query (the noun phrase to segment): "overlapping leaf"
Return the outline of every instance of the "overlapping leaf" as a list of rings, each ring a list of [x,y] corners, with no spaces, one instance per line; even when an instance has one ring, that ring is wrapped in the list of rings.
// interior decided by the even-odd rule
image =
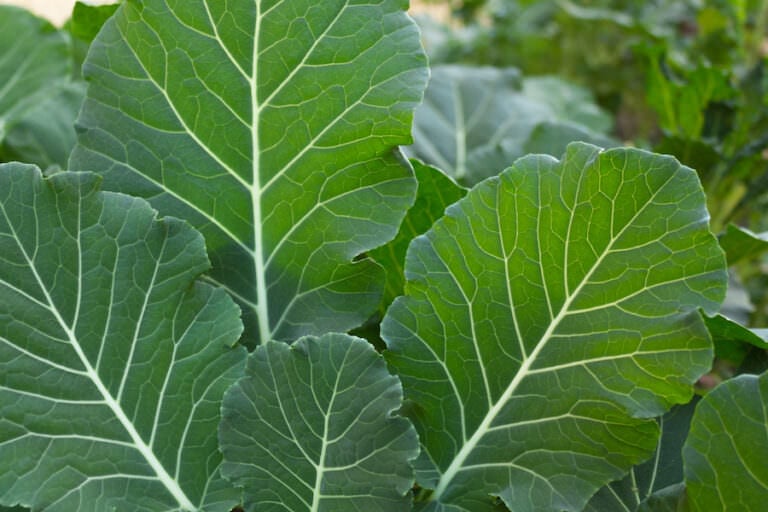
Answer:
[[[74,169],[104,171],[105,187],[147,197],[161,212],[186,218],[203,232],[213,264],[209,279],[226,287],[244,307],[249,341],[292,340],[303,334],[348,329],[364,321],[379,303],[383,271],[369,260],[353,258],[390,240],[416,193],[412,171],[395,150],[396,145],[409,143],[412,111],[423,93],[427,70],[416,27],[403,11],[407,1],[296,0],[277,2],[264,0],[184,1],[147,0],[126,2],[100,32],[85,63],[84,74],[91,84],[79,122],[82,132],[70,165]]]
[[[292,345],[272,342],[260,347],[250,356],[246,375],[225,395],[220,437],[225,460],[222,473],[244,488],[246,505],[261,511],[302,512],[376,511],[385,512],[408,511],[411,507],[409,491],[413,484],[413,470],[409,462],[419,453],[416,433],[408,420],[394,415],[402,403],[402,388],[398,379],[389,374],[384,361],[365,340],[341,334],[329,334],[319,338],[304,337]]]
[[[53,166],[64,167],[75,142],[74,121],[85,93],[82,84],[71,82],[72,69],[71,48],[67,34],[57,30],[47,22],[19,8],[0,5],[0,98],[0,162],[19,160],[37,164],[44,168]]]
[[[658,430],[654,419],[673,404],[688,402],[694,381],[710,367],[712,346],[697,310],[717,311],[726,283],[723,255],[708,228],[703,194],[695,173],[671,158],[632,149],[601,150],[582,143],[571,145],[561,162],[543,155],[523,158],[497,178],[484,181],[451,208],[431,230],[411,243],[406,261],[406,296],[395,300],[382,325],[382,335],[389,345],[388,359],[402,379],[426,457],[431,461],[436,481],[421,483],[436,488],[423,510],[490,511],[494,494],[515,511],[580,510],[599,487],[620,477],[633,465],[649,457],[655,448]]]
[[[713,510],[753,511],[762,510],[765,506],[765,498],[768,494],[768,467],[765,462],[768,455],[768,414],[765,407],[768,402],[768,372],[761,375],[741,375],[722,384],[708,394],[698,406],[691,424],[691,430],[683,450],[686,483],[692,511],[703,512]]]
[[[239,493],[219,476],[220,457],[216,435],[220,402],[226,388],[240,375],[245,349],[232,349],[242,330],[238,308],[225,292],[193,280],[208,267],[202,237],[185,223],[172,219],[160,220],[144,200],[97,191],[98,177],[83,173],[60,173],[44,181],[37,167],[19,164],[0,165],[0,368],[0,503],[53,512],[121,510],[146,511],[228,510],[239,501]]]
[[[413,238],[426,232],[443,214],[446,208],[465,195],[466,189],[460,186],[452,179],[438,169],[415,160],[411,162],[418,182],[418,191],[415,203],[406,216],[396,237],[388,244],[370,252],[371,256],[386,269],[386,280],[384,296],[382,303],[382,313],[396,297],[402,295],[405,281],[404,272],[405,257],[408,245]]]
[[[635,467],[622,479],[605,486],[592,497],[583,512],[623,511],[632,512],[652,511],[661,512],[667,510],[674,512],[685,499],[685,487],[683,483],[683,465],[681,449],[688,434],[690,423],[698,400],[696,396],[691,402],[676,407],[659,419],[660,436],[656,450],[650,459]]]
[[[548,154],[561,154],[567,144],[576,139],[604,145],[612,144],[609,138],[595,130],[606,129],[611,121],[593,102],[588,91],[555,78],[530,80],[526,89],[517,70],[453,65],[442,65],[433,67],[431,80],[423,103],[416,112],[414,124],[414,144],[407,148],[409,154],[438,167],[461,183],[472,185],[487,177],[498,174],[515,159],[524,155],[529,147]]]

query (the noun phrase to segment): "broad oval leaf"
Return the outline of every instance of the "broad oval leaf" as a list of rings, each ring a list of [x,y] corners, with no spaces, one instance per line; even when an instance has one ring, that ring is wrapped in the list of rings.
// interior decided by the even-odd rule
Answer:
[[[768,402],[768,372],[759,375],[742,375],[727,381],[708,393],[698,406],[693,418],[690,432],[683,451],[686,484],[691,510],[704,512],[713,510],[732,511],[757,511],[765,509],[765,499],[768,494],[768,414],[765,407]]]
[[[353,258],[390,240],[415,196],[415,179],[395,147],[409,143],[412,114],[425,86],[427,69],[416,26],[403,10],[407,1],[289,0],[127,1],[104,27],[92,45],[83,70],[91,85],[79,121],[81,133],[69,167],[76,170],[104,170],[105,188],[147,197],[161,213],[183,217],[203,232],[213,264],[209,279],[226,287],[244,308],[248,341],[292,340],[301,335],[346,330],[363,322],[377,308],[382,289],[383,270],[370,260]]]
[[[245,348],[232,349],[242,330],[238,308],[225,292],[194,280],[208,265],[202,237],[185,223],[174,219],[159,220],[145,200],[97,191],[98,178],[92,174],[60,173],[44,181],[38,168],[20,164],[0,165],[0,367],[0,504],[19,504],[50,512],[122,510],[149,511],[227,510],[239,502],[239,492],[219,476],[220,457],[216,435],[221,397],[242,371]]]
[[[342,334],[328,334],[318,338],[305,336],[292,345],[271,342],[257,348],[248,360],[246,375],[225,394],[220,439],[225,461],[222,474],[244,488],[245,504],[259,511],[314,512],[374,511],[391,512],[411,510],[411,500],[408,492],[413,484],[413,470],[409,462],[418,455],[418,441],[415,430],[407,419],[394,415],[402,403],[402,388],[398,379],[388,373],[384,360],[365,340]]]
[[[436,482],[421,482],[436,489],[423,509],[477,512],[492,509],[491,495],[498,495],[513,511],[580,510],[599,487],[622,476],[631,466],[652,455],[659,431],[653,418],[674,404],[688,402],[694,381],[710,368],[712,346],[697,310],[716,311],[727,286],[723,255],[708,227],[703,193],[695,173],[673,159],[634,149],[601,150],[585,143],[570,144],[562,162],[542,155],[522,158],[499,177],[484,181],[451,208],[431,230],[411,243],[406,260],[406,296],[395,300],[383,322],[382,335],[388,345],[387,358],[402,380],[425,455],[433,463]]]

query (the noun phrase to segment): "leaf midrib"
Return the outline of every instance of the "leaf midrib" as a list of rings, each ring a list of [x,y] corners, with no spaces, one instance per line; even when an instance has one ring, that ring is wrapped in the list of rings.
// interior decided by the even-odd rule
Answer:
[[[462,447],[445,472],[442,473],[440,480],[431,497],[431,501],[440,501],[441,496],[448,490],[453,479],[462,469],[466,461],[514,393],[525,378],[531,373],[530,368],[536,361],[538,356],[547,345],[562,320],[571,314],[570,307],[582,290],[590,281],[591,277],[611,251],[613,245],[636,220],[654,201],[656,197],[679,172],[679,167],[668,176],[664,183],[660,184],[643,205],[625,224],[615,235],[611,235],[610,241],[595,262],[576,287],[566,298],[558,313],[552,320],[532,352],[524,360],[515,376],[497,402],[490,408],[482,422],[475,431],[472,436]],[[569,219],[569,237],[575,212],[571,209],[571,219]],[[599,152],[592,160],[591,165],[599,165]],[[579,189],[586,173],[582,173],[578,183]],[[506,254],[504,258],[505,266],[509,263]],[[614,215],[613,211],[611,215],[612,223]],[[567,268],[567,260],[563,267]]]

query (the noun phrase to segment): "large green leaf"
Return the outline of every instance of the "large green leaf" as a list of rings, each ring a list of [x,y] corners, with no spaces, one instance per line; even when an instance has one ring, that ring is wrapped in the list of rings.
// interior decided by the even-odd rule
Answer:
[[[70,83],[72,70],[70,41],[64,31],[57,31],[52,25],[24,10],[14,7],[0,5],[0,94],[0,161],[22,160],[46,167],[53,166],[64,167],[75,142],[75,133],[73,124],[84,95],[81,85]]]
[[[761,375],[741,375],[722,384],[709,393],[698,406],[692,421],[690,433],[683,450],[686,482],[692,511],[759,511],[765,508],[765,499],[768,494],[768,414],[765,409],[768,402],[768,372]]]
[[[428,73],[416,26],[403,10],[406,0],[323,0],[268,1],[264,0],[192,1],[134,0],[124,4],[106,24],[93,43],[83,71],[91,86],[79,122],[81,134],[70,164],[72,169],[103,171],[106,188],[147,197],[162,213],[184,217],[203,232],[213,264],[209,279],[226,287],[244,307],[248,341],[292,340],[301,335],[348,329],[362,323],[379,305],[384,271],[371,261],[357,256],[390,240],[414,198],[416,185],[410,167],[396,151],[396,145],[409,143],[412,112],[421,96]]]
[[[561,162],[546,156],[523,157],[499,177],[484,181],[448,210],[430,231],[412,241],[406,260],[406,296],[395,300],[382,324],[382,335],[389,347],[387,358],[403,381],[411,417],[438,478],[436,482],[422,481],[436,489],[423,509],[479,512],[491,509],[490,495],[498,495],[514,511],[580,510],[599,487],[623,476],[630,467],[652,455],[659,430],[653,417],[692,397],[692,383],[711,366],[712,346],[697,309],[714,312],[723,298],[726,282],[723,255],[708,227],[703,193],[695,173],[671,158],[633,149],[600,150],[587,144],[573,143]]]
[[[208,267],[202,236],[183,222],[173,219],[160,220],[144,200],[98,191],[98,177],[83,173],[60,173],[44,181],[37,167],[6,163],[0,167],[0,368],[0,504],[20,504],[49,512],[124,510],[140,511],[227,510],[239,501],[239,493],[218,475],[221,462],[216,435],[221,397],[242,370],[245,349],[231,349],[242,331],[238,308],[224,291],[193,280]]]
[[[246,376],[229,390],[224,400],[220,437],[225,461],[221,473],[244,487],[245,503],[260,511],[313,512],[375,511],[386,512],[407,511],[411,509],[410,489],[413,484],[413,470],[409,462],[418,455],[418,439],[410,421],[395,415],[402,403],[402,388],[398,379],[388,373],[384,360],[366,341],[343,334],[327,334],[320,338],[304,337],[291,346],[281,343],[271,342],[259,347],[249,358]]]
[[[410,154],[440,168],[461,183],[474,184],[482,179],[499,173],[515,159],[526,154],[526,146],[530,145],[542,152],[559,155],[567,144],[575,139],[610,145],[610,139],[595,132],[591,127],[600,128],[608,126],[603,113],[592,101],[587,91],[557,79],[542,79],[530,83],[526,91],[517,70],[453,65],[433,67],[431,80],[422,105],[417,110],[414,125],[414,144],[408,148]],[[569,100],[577,97],[582,106],[578,108],[572,106]],[[559,98],[548,97],[557,94],[564,96]]]

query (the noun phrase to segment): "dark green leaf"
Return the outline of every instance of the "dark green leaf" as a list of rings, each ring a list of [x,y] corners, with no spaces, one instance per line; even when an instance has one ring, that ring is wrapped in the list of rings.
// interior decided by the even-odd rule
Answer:
[[[225,460],[222,474],[244,488],[246,506],[265,512],[340,512],[347,511],[386,512],[409,511],[411,506],[409,491],[413,484],[413,470],[409,462],[419,454],[416,432],[406,419],[395,415],[402,403],[402,388],[398,379],[388,373],[385,362],[366,341],[343,334],[329,334],[319,338],[304,337],[292,345],[270,342],[257,348],[249,358],[246,376],[228,391],[224,400],[220,437]]]
[[[194,280],[209,267],[201,235],[178,219],[160,219],[144,200],[98,191],[98,177],[83,173],[60,173],[44,180],[36,167],[20,164],[3,164],[0,173],[0,368],[0,504],[21,504],[49,512],[124,510],[147,512],[228,510],[239,501],[239,493],[218,475],[221,461],[216,435],[222,395],[243,370],[244,348],[232,349],[242,330],[238,309],[225,292]]]
[[[586,90],[553,77],[530,79],[526,87],[515,69],[448,65],[434,67],[424,102],[416,112],[414,127],[414,145],[408,148],[409,153],[441,169],[461,183],[474,184],[485,178],[499,173],[516,159],[532,149],[547,154],[561,154],[567,144],[575,140],[584,140],[614,146],[614,142],[594,131],[610,127],[610,118],[595,105]],[[578,101],[579,107],[574,106],[573,101]]]
[[[614,482],[602,488],[589,502],[583,512],[630,511],[675,511],[684,494],[683,477],[683,466],[681,450],[687,436],[698,398],[694,397],[692,401],[687,404],[674,407],[671,411],[659,419],[660,435],[655,452],[648,460],[633,468],[622,480]]]
[[[70,45],[65,33],[57,30],[47,22],[24,10],[15,7],[0,5],[0,93],[0,161],[22,160],[36,164],[44,168],[52,166],[64,167],[75,140],[73,122],[82,100],[83,92],[80,85],[70,83],[71,74]]]
[[[765,508],[768,488],[768,415],[765,410],[768,399],[768,372],[760,375],[741,375],[725,382],[706,395],[696,410],[688,439],[683,449],[687,489],[692,511],[759,511]]]
[[[382,313],[396,297],[402,295],[405,281],[404,270],[405,257],[408,246],[415,237],[424,233],[442,216],[446,208],[465,195],[466,190],[438,169],[413,159],[412,163],[418,183],[418,190],[415,204],[408,212],[395,239],[387,245],[370,252],[370,256],[383,266],[386,272],[386,283],[384,297],[382,304]]]
[[[759,256],[768,251],[768,234],[756,234],[745,228],[729,224],[725,233],[720,236],[720,244],[726,254],[728,265],[731,266],[741,261],[751,259]]]

